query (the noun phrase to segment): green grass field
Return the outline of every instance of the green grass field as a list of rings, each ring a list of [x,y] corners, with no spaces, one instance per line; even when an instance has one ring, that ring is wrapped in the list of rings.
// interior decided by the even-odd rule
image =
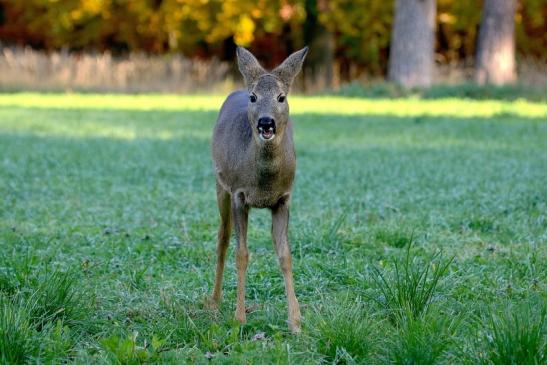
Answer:
[[[271,242],[269,211],[252,210],[249,235],[250,262],[247,279],[248,324],[240,326],[232,320],[235,307],[235,269],[232,240],[225,275],[223,303],[219,313],[207,310],[203,303],[212,288],[218,218],[210,153],[210,135],[222,97],[141,95],[0,94],[0,351],[0,363],[86,363],[90,364],[195,363],[244,363],[477,364],[543,364],[547,358],[547,102],[446,99],[365,100],[336,97],[291,97],[298,163],[291,213],[290,236],[297,293],[303,312],[303,333],[297,337],[288,333],[283,282]]]

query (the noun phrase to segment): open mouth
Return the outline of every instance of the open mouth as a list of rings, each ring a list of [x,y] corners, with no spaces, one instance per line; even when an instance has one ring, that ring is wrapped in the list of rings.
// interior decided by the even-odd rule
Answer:
[[[258,129],[259,135],[261,139],[266,141],[268,140],[272,140],[275,136],[275,127],[263,128],[265,127],[259,126]]]

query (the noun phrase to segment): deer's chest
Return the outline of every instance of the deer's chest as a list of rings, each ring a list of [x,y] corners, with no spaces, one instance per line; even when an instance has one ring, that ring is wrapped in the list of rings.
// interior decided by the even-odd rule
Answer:
[[[247,204],[253,207],[262,208],[274,206],[279,200],[283,196],[291,191],[294,178],[294,164],[287,164],[285,160],[283,163],[257,163],[253,181],[249,184],[245,190],[245,199]]]

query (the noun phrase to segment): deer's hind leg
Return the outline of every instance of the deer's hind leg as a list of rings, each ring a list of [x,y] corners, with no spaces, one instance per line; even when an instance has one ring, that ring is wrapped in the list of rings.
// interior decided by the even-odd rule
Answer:
[[[222,283],[225,261],[226,254],[229,243],[231,232],[231,198],[229,193],[221,186],[217,183],[217,200],[220,216],[220,223],[217,240],[217,257],[215,281],[212,297],[212,306],[218,306],[221,298],[222,288]]]
[[[243,193],[235,193],[232,199],[232,210],[234,225],[237,237],[236,259],[237,277],[237,297],[235,318],[241,323],[246,323],[245,298],[245,291],[246,271],[247,269],[249,256],[247,246],[247,228],[249,207],[246,203]]]

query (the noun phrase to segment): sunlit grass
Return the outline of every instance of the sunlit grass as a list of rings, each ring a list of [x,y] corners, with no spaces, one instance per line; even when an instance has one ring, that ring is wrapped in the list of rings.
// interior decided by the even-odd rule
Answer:
[[[304,97],[300,96],[290,96],[291,113],[302,114],[310,113],[322,115],[328,114],[345,115],[378,115],[411,117],[416,116],[482,117],[489,117],[500,114],[511,114],[522,117],[547,117],[547,103],[522,100],[510,101],[486,100],[481,101],[452,98],[432,100],[424,100],[413,98],[391,100],[387,99],[363,99],[332,96]],[[145,95],[72,94],[52,94],[18,93],[16,94],[0,94],[0,106],[16,106],[28,108],[65,109],[140,110],[185,111],[217,111],[224,100],[224,96],[218,95],[163,95],[159,94]]]

